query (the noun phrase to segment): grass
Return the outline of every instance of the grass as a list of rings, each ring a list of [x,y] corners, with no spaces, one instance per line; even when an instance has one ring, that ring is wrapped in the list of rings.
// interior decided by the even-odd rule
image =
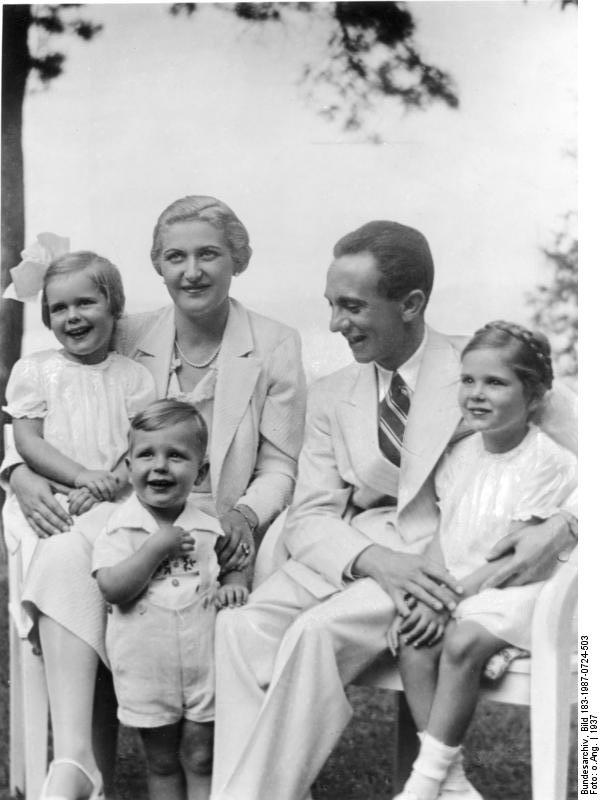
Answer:
[[[350,686],[349,695],[355,710],[355,716],[321,773],[313,790],[314,800],[390,800],[393,794],[391,783],[393,728],[395,702],[393,693]],[[466,742],[466,761],[468,774],[486,800],[527,800],[531,798],[528,709],[481,702]],[[9,800],[8,729],[8,662],[6,565],[0,556],[0,696],[0,800]],[[122,728],[119,739],[115,800],[147,800],[142,756],[138,749],[135,734]],[[576,753],[575,718],[572,727],[568,800],[576,800],[577,792],[575,763]]]

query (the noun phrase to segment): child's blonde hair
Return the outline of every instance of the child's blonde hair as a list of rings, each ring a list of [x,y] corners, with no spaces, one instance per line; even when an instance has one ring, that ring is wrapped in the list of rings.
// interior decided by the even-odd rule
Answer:
[[[508,349],[510,366],[524,386],[526,396],[530,399],[539,398],[552,387],[553,373],[550,342],[542,332],[534,332],[518,324],[500,320],[489,323],[475,333],[462,351],[462,358],[470,351],[481,349]]]
[[[50,313],[47,300],[47,286],[52,278],[86,270],[95,286],[107,300],[111,316],[116,320],[122,315],[125,303],[125,296],[121,276],[117,267],[107,259],[90,251],[77,251],[60,256],[52,261],[44,277],[42,293],[42,304],[41,311],[43,324],[50,329]]]
[[[128,445],[131,450],[135,431],[155,431],[164,429],[183,422],[191,421],[197,426],[197,438],[200,462],[204,461],[208,439],[207,427],[204,419],[195,406],[189,403],[170,398],[166,398],[153,402],[133,417],[128,434]]]

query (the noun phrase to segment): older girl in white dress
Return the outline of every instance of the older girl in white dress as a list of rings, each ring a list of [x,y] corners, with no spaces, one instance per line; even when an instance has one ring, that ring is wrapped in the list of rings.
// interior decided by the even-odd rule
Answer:
[[[481,800],[481,796],[464,776],[460,746],[475,709],[481,675],[489,658],[508,645],[529,649],[534,605],[543,583],[497,589],[485,589],[485,580],[499,565],[486,562],[486,553],[514,527],[557,514],[576,486],[576,461],[573,455],[559,446],[529,421],[553,379],[548,339],[512,323],[492,322],[476,333],[463,351],[459,400],[465,421],[476,433],[457,443],[442,460],[435,477],[441,515],[439,532],[427,551],[429,556],[442,562],[461,583],[465,594],[450,618],[417,602],[407,618],[395,620],[387,638],[393,652],[399,648],[399,664],[407,699],[420,734],[421,750],[403,792],[395,800]]]
[[[151,374],[141,365],[110,350],[114,327],[123,310],[124,295],[120,274],[111,262],[91,252],[82,251],[62,255],[50,264],[43,280],[42,299],[42,318],[62,346],[61,350],[47,350],[22,358],[15,364],[8,383],[6,412],[12,416],[15,443],[20,455],[31,468],[62,488],[61,501],[73,517],[85,514],[78,527],[92,537],[101,530],[92,517],[103,519],[102,509],[90,510],[100,502],[114,500],[128,484],[126,467],[123,460],[126,451],[129,419],[155,399],[156,391]],[[59,620],[63,610],[72,604],[72,587],[36,575],[36,551],[45,544],[30,528],[14,496],[9,494],[4,511],[4,527],[9,549],[15,553],[20,546],[24,571],[31,565],[28,576],[28,592],[24,599],[33,621],[37,621],[38,595],[42,595]],[[98,771],[90,768],[94,762],[92,752],[84,753],[86,764],[80,764],[81,755],[68,743],[55,736],[56,767],[61,761],[78,764],[99,793],[101,783]],[[91,645],[102,653],[104,649],[103,621],[100,617]]]

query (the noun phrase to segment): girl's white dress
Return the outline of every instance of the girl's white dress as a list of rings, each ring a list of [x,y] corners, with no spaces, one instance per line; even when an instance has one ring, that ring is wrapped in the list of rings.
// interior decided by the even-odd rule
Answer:
[[[127,434],[130,418],[156,398],[156,391],[151,373],[138,363],[112,351],[102,363],[89,365],[71,361],[59,350],[46,350],[21,358],[13,367],[6,390],[7,404],[3,409],[13,418],[43,418],[43,437],[62,453],[90,469],[112,470],[127,448]],[[39,539],[26,522],[14,495],[9,493],[3,512],[5,538],[10,552],[15,553],[20,547],[23,575],[27,572],[35,549],[46,541]],[[52,606],[69,604],[68,587],[48,586],[46,579],[41,586],[35,579],[35,558],[27,576],[27,594],[35,607],[38,592],[51,598]],[[100,529],[93,521],[95,516],[104,519],[107,504],[101,504],[76,520],[76,526],[85,528],[93,537]],[[55,496],[66,507],[65,495]],[[80,613],[85,617],[85,608]]]
[[[515,449],[499,454],[489,453],[484,448],[482,436],[477,433],[459,442],[443,459],[436,473],[435,481],[441,514],[440,541],[447,569],[460,580],[488,562],[486,557],[493,545],[509,532],[513,523],[547,518],[557,513],[576,486],[576,457],[558,445],[533,424],[522,442]],[[454,614],[456,619],[475,621],[497,636],[518,647],[531,649],[531,623],[535,602],[544,582],[524,586],[485,590],[460,602]]]

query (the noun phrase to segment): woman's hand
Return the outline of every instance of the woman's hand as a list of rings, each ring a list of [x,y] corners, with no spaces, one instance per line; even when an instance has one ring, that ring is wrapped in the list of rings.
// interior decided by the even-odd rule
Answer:
[[[84,469],[79,472],[75,479],[75,486],[78,488],[87,488],[94,496],[99,501],[112,501],[118,490],[118,481],[111,472],[103,470],[90,470]]]
[[[14,492],[27,522],[38,537],[44,538],[66,532],[73,523],[72,517],[57,501],[47,480],[31,470],[23,463],[13,469],[9,481],[11,488]]]
[[[252,532],[249,524],[244,516],[234,508],[218,518],[225,536],[219,538],[216,548],[221,568],[226,571],[241,570],[253,562],[255,554],[255,546]]]

